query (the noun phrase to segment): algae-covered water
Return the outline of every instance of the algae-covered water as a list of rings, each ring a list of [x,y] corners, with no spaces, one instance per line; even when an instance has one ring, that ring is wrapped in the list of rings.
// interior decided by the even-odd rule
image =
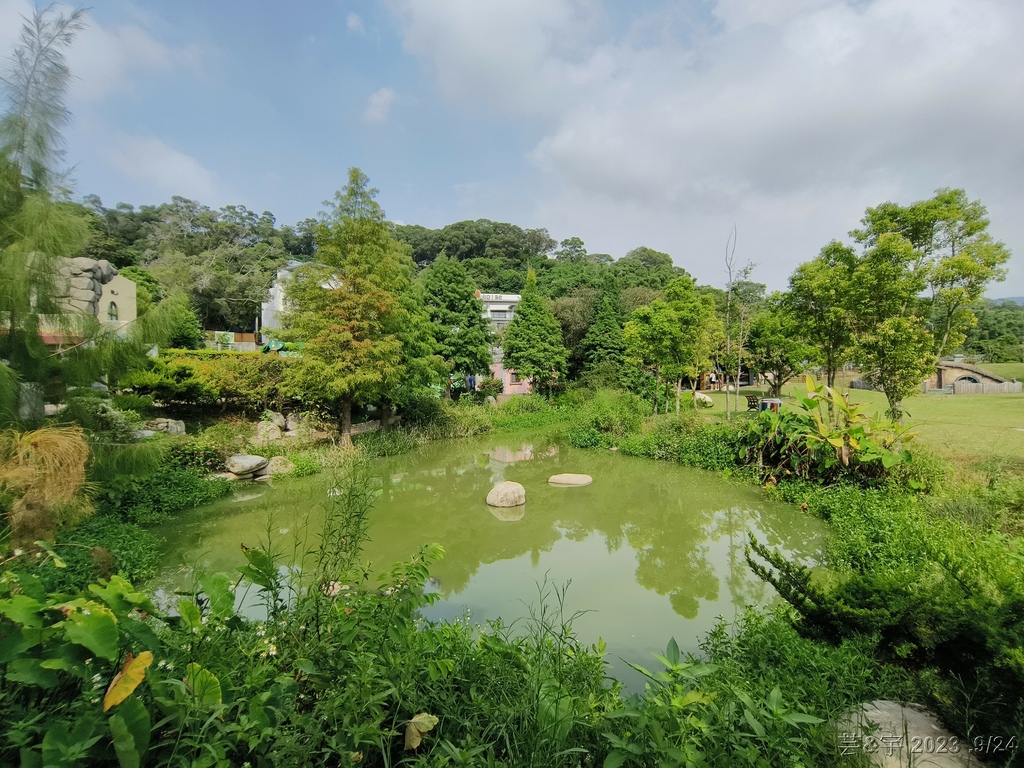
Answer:
[[[579,637],[589,644],[604,639],[614,671],[630,676],[621,660],[647,665],[673,635],[682,649],[692,650],[719,615],[732,620],[748,605],[761,605],[775,599],[774,591],[752,575],[743,556],[749,530],[761,541],[814,565],[824,546],[825,525],[792,505],[766,500],[759,489],[700,470],[608,452],[578,450],[551,436],[503,437],[433,443],[401,456],[370,463],[383,488],[371,515],[365,557],[379,573],[414,554],[421,545],[434,542],[442,544],[446,557],[432,568],[432,587],[441,597],[423,612],[428,619],[451,620],[469,614],[475,622],[500,617],[507,623],[524,616],[537,601],[539,582],[570,583],[564,606],[566,612],[587,611],[574,622]],[[254,546],[269,535],[283,552],[300,551],[315,542],[334,480],[329,473],[310,478],[276,480],[274,486],[240,485],[234,496],[178,516],[164,531],[168,547],[157,586],[182,585],[190,565],[230,573],[244,561],[240,545]],[[484,503],[489,488],[506,479],[526,487],[526,506],[512,511],[491,509]],[[580,488],[552,487],[547,477],[564,471],[591,474],[594,484]]]

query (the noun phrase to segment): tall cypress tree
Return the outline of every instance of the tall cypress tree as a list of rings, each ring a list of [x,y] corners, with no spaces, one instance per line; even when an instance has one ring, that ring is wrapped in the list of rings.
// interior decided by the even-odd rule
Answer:
[[[591,372],[597,364],[603,364],[618,371],[623,365],[626,346],[618,312],[612,297],[606,294],[602,299],[594,321],[581,343],[581,351],[585,361],[585,372]]]
[[[465,268],[460,262],[449,259],[443,251],[420,278],[425,294],[424,299],[437,344],[437,353],[443,358],[451,373],[463,377],[488,370],[491,362],[490,346],[492,335],[488,321],[482,315],[482,302],[477,296],[476,287]]]
[[[568,357],[568,352],[563,344],[561,327],[545,300],[538,292],[536,275],[531,269],[528,274],[521,300],[507,329],[503,342],[505,367],[516,371],[519,376],[528,378],[535,389],[547,386],[549,394],[554,380],[565,375]]]

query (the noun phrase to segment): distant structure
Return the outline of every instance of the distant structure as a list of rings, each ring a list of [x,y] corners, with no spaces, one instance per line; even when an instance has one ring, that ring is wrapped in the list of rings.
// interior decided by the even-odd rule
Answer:
[[[941,360],[937,365],[935,375],[923,384],[925,392],[956,394],[991,394],[1018,393],[1022,391],[1021,382],[1007,380],[966,362],[963,356],[957,356]]]
[[[123,276],[106,260],[95,260],[84,256],[64,260],[59,270],[58,289],[58,301],[67,313],[93,316],[102,325],[119,333],[137,318],[137,289],[134,282]],[[61,345],[81,341],[78,334],[69,335],[58,318],[41,318],[41,333],[47,344]]]
[[[478,291],[477,295],[483,305],[483,317],[489,321],[493,330],[499,332],[509,324],[521,299],[521,295],[515,294],[482,293]],[[520,380],[514,371],[505,368],[503,364],[503,352],[500,346],[491,347],[492,362],[490,369],[493,377],[503,382],[503,394],[529,394],[531,390],[529,382],[525,380]]]
[[[265,342],[269,331],[279,330],[281,326],[281,317],[286,310],[285,293],[285,286],[292,277],[295,269],[306,263],[291,259],[286,265],[278,270],[275,279],[270,287],[268,299],[261,304],[260,328]]]
[[[261,303],[260,326],[259,331],[262,336],[262,340],[265,344],[274,333],[271,332],[282,329],[282,317],[287,309],[287,303],[285,295],[287,283],[294,277],[294,273],[297,268],[305,266],[325,266],[318,264],[294,260],[290,260],[287,264],[279,269],[269,291],[268,300]],[[323,289],[330,289],[340,287],[340,283],[336,278],[322,284]]]

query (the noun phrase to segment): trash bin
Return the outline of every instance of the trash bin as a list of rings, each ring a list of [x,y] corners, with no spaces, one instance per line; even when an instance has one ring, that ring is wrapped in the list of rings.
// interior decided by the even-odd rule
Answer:
[[[760,411],[765,411],[770,410],[779,413],[782,403],[781,399],[771,398],[765,398],[760,401]]]

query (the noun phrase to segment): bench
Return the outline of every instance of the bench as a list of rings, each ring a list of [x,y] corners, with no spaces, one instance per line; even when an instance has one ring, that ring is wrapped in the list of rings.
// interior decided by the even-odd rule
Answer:
[[[757,396],[753,395],[746,395],[747,405],[747,411],[759,411],[759,400]]]

